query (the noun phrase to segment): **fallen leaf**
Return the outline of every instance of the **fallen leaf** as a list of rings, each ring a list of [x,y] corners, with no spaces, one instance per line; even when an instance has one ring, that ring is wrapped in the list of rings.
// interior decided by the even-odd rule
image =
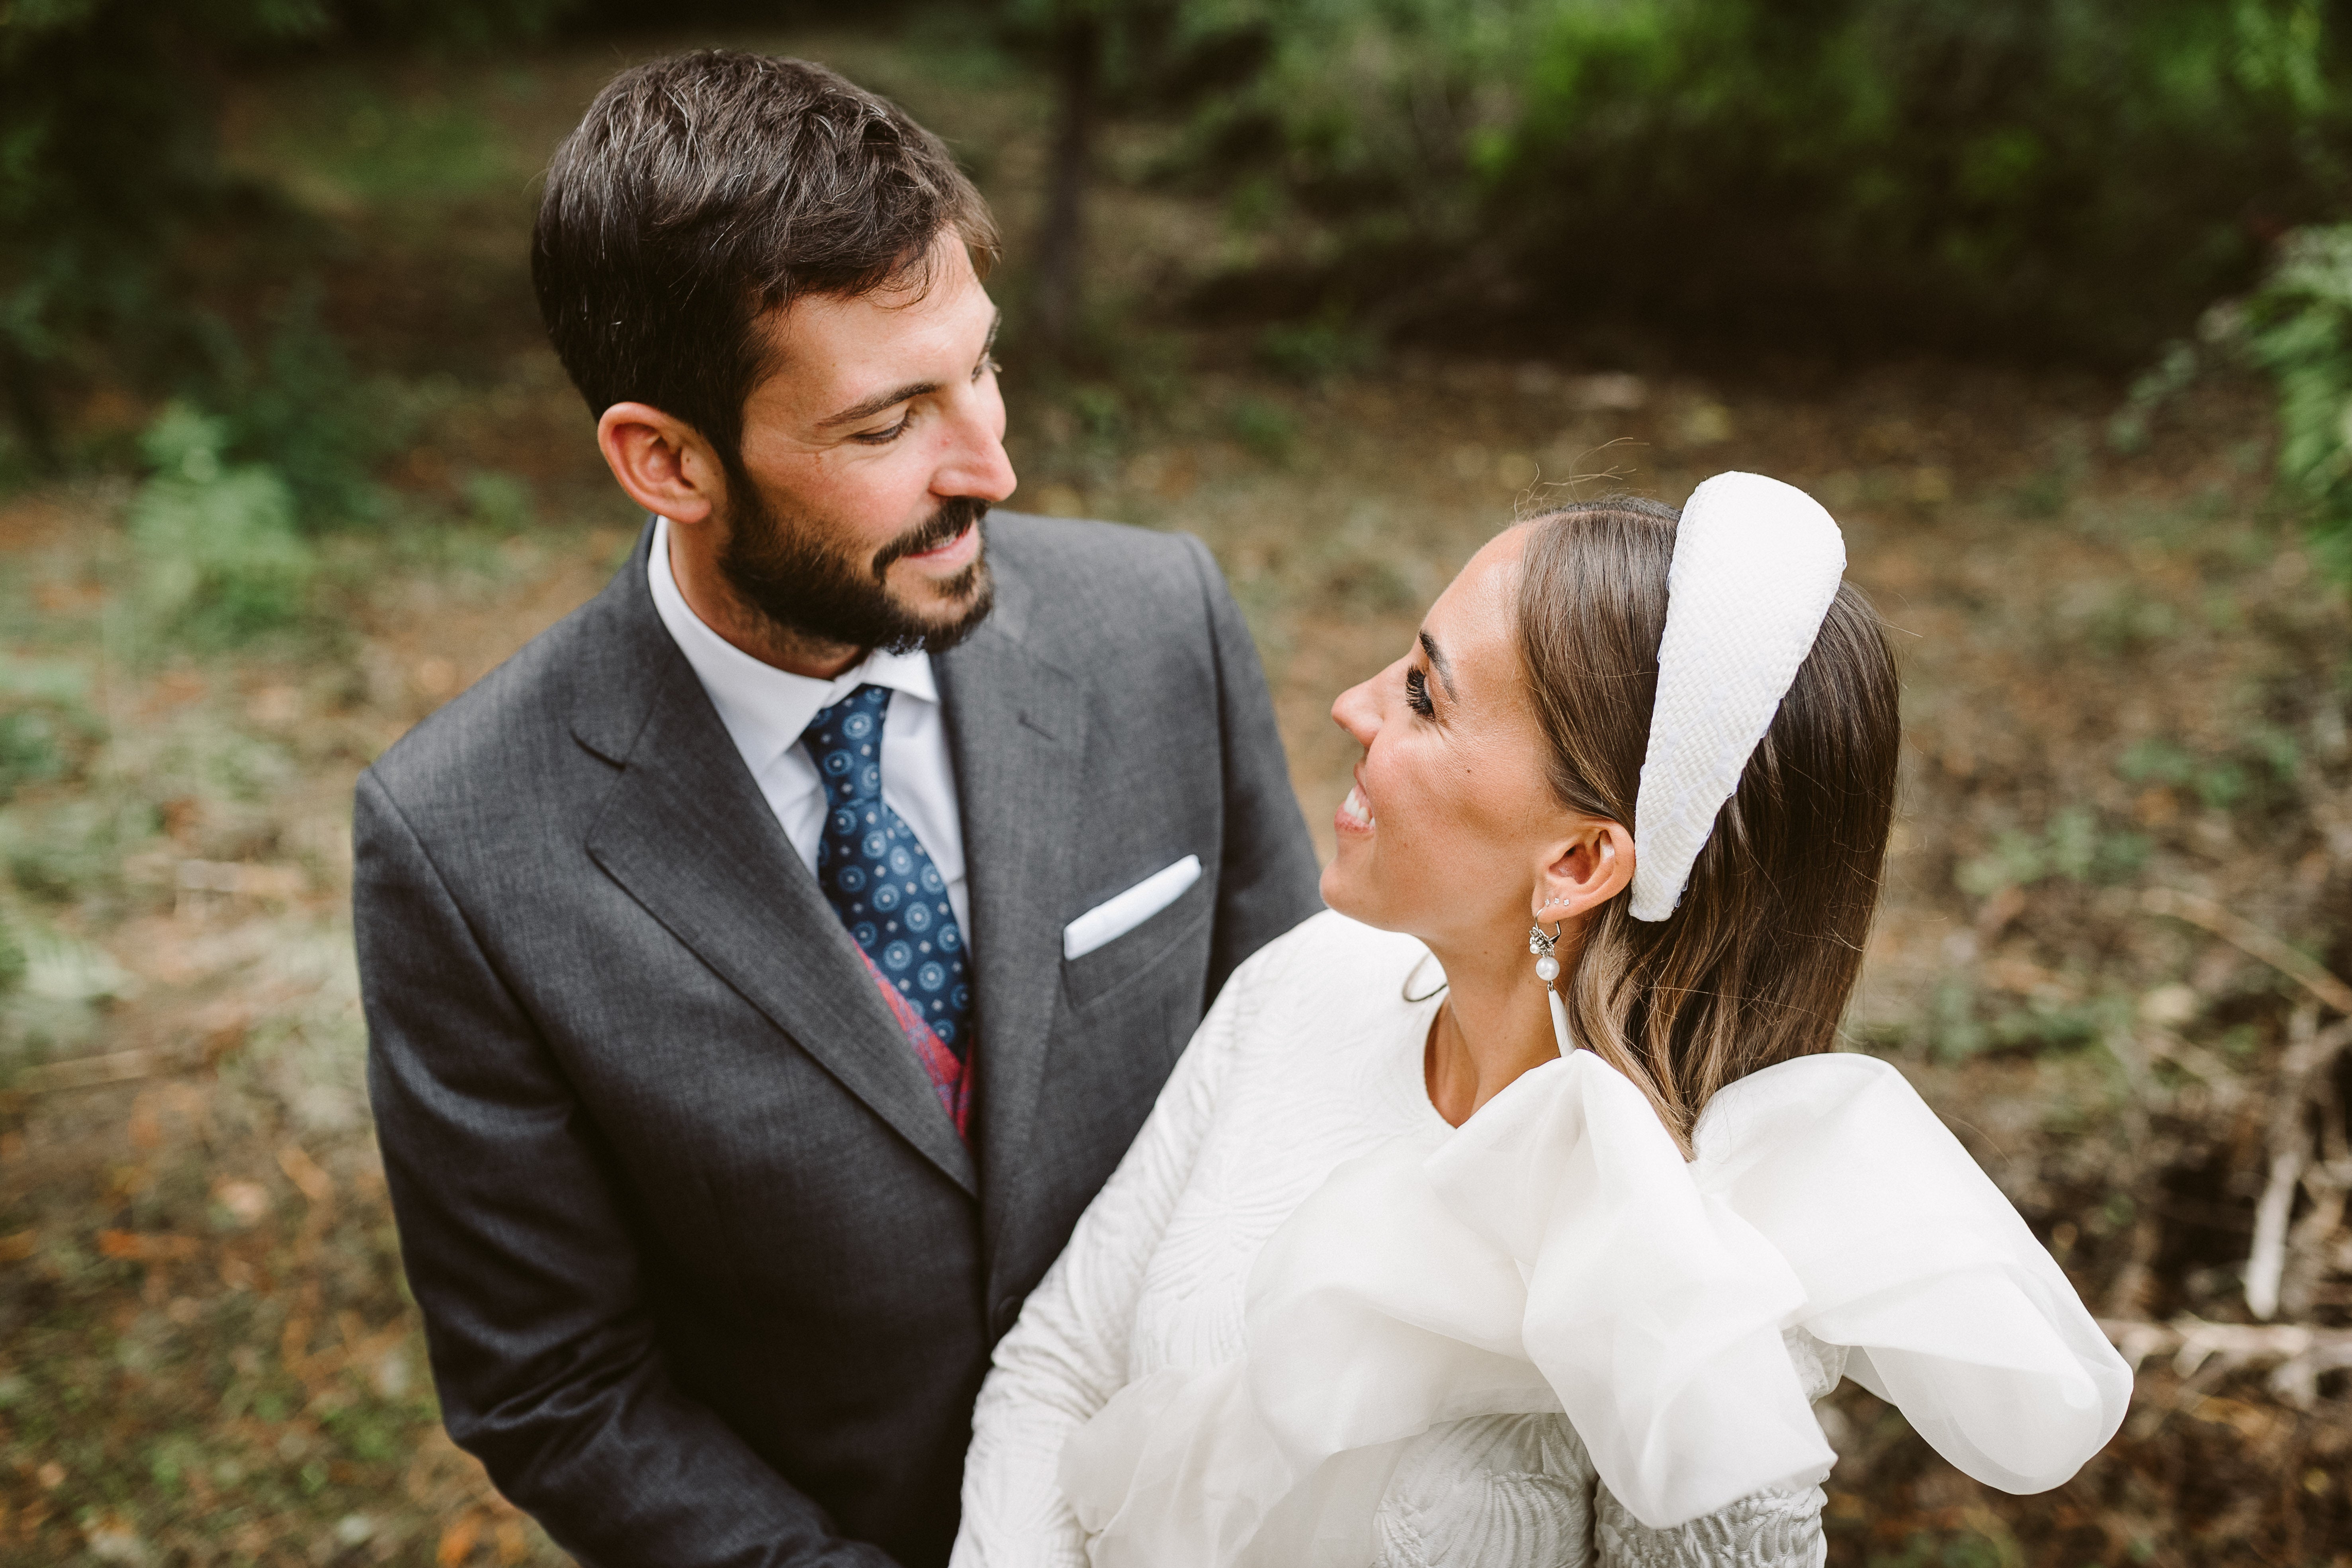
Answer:
[[[162,1234],[143,1234],[108,1229],[100,1231],[97,1237],[98,1248],[101,1256],[111,1260],[150,1262],[183,1259],[192,1256],[198,1250],[199,1243],[192,1237]]]
[[[437,1568],[458,1568],[471,1556],[483,1528],[484,1517],[478,1510],[469,1510],[451,1523],[441,1535],[436,1554]]]
[[[331,1201],[334,1191],[333,1178],[297,1144],[289,1142],[281,1149],[278,1158],[280,1168],[312,1204],[322,1205]]]

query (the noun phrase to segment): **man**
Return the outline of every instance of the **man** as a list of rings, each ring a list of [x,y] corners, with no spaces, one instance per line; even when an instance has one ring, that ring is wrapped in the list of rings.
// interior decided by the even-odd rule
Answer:
[[[1195,540],[988,511],[1013,490],[990,347],[997,321],[972,263],[994,246],[985,205],[935,140],[883,100],[802,61],[699,53],[628,71],[604,91],[551,164],[536,237],[533,272],[553,343],[592,409],[614,478],[654,520],[611,585],[386,753],[358,786],[355,899],[374,1107],[404,1251],[451,1433],[567,1548],[592,1564],[938,1564],[949,1552],[970,1412],[988,1354],[1131,1139],[1212,994],[1244,956],[1317,909],[1316,871],[1251,644],[1209,556]]]

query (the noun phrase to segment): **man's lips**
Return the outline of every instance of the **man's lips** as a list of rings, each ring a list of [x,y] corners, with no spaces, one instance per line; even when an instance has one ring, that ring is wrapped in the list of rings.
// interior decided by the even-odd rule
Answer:
[[[952,538],[927,551],[908,553],[899,559],[929,567],[952,567],[963,565],[976,553],[979,533],[976,526],[969,524]]]

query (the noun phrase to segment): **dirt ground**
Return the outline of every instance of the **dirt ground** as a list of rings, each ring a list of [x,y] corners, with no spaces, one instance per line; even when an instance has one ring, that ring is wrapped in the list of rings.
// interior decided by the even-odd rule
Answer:
[[[1904,794],[1888,889],[1849,1038],[1900,1063],[2025,1215],[2141,1368],[2134,1410],[2110,1449],[2055,1493],[2015,1500],[1964,1479],[1851,1385],[1832,1402],[1832,1562],[1861,1568],[2247,1563],[2352,1567],[2352,1237],[2343,1224],[2351,1058],[2327,1056],[2352,961],[2352,618],[2270,509],[2267,406],[2255,385],[2196,387],[2129,457],[2106,439],[2120,388],[2094,379],[1921,364],[1834,374],[1798,363],[1692,374],[1668,355],[1466,362],[1423,352],[1283,373],[1249,336],[1146,311],[1172,255],[1202,268],[1257,242],[1211,207],[1135,179],[1151,147],[1120,142],[1096,232],[1110,369],[1073,376],[1009,360],[1019,507],[1192,531],[1216,552],[1261,643],[1305,813],[1323,848],[1353,753],[1325,712],[1337,690],[1396,657],[1426,602],[1492,531],[1552,498],[1624,489],[1679,501],[1706,473],[1752,468],[1812,489],[1845,524],[1852,570],[1897,632],[1906,686]],[[252,83],[238,100],[234,144],[353,237],[329,285],[331,320],[425,411],[386,477],[402,501],[392,526],[330,537],[315,625],[230,654],[164,647],[138,626],[122,527],[127,482],[87,479],[0,499],[1,920],[25,954],[20,984],[0,1001],[0,1556],[32,1563],[525,1563],[562,1558],[441,1435],[368,1128],[348,914],[348,799],[356,773],[401,733],[603,584],[635,525],[595,459],[584,415],[539,341],[520,269],[530,170],[618,58],[609,48],[478,68],[337,65]],[[1043,101],[1029,79],[950,40],[784,39],[894,93],[966,147],[1014,237],[1032,221]],[[2262,1198],[2291,1147],[2275,1318],[2258,1323],[2245,1300]],[[527,486],[521,513],[467,509],[485,472]]]

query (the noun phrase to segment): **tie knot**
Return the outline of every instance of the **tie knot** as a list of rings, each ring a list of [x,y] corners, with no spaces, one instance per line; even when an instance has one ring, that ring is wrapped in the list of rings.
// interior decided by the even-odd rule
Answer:
[[[886,714],[892,693],[889,688],[870,684],[862,686],[838,702],[817,711],[801,738],[817,769],[830,804],[836,805],[877,799],[881,790],[880,748]]]

